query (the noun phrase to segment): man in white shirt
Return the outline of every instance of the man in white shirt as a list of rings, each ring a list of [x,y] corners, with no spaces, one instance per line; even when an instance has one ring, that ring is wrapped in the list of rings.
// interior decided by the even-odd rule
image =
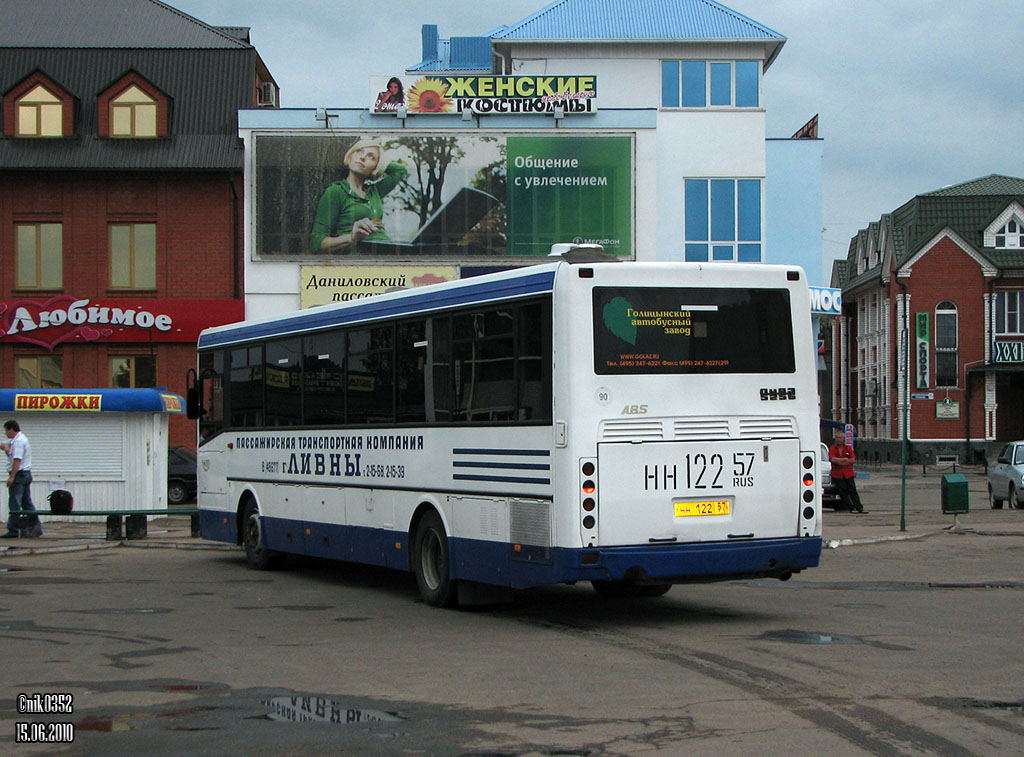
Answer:
[[[35,510],[31,497],[30,488],[32,480],[31,467],[31,449],[28,439],[21,431],[18,422],[14,420],[8,420],[4,425],[8,442],[1,445],[11,461],[7,481],[9,496],[7,530],[0,538],[35,537],[43,535],[38,516],[12,516],[9,511],[18,510]]]

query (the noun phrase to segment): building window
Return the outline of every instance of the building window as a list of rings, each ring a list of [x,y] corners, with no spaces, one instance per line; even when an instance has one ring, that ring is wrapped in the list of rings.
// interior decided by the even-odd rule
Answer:
[[[762,262],[761,230],[761,181],[757,179],[691,179],[685,181],[685,260],[690,261],[721,261]]]
[[[140,388],[156,386],[156,355],[143,355],[141,356],[113,356],[109,358],[110,370],[110,386],[114,388]]]
[[[39,83],[16,101],[16,137],[63,137],[63,101],[40,83]]]
[[[935,382],[937,387],[956,387],[958,383],[958,314],[956,305],[949,301],[943,301],[936,306],[935,317],[935,329],[936,373]]]
[[[16,258],[15,263],[15,287],[19,289],[62,289],[62,223],[20,223],[15,225]]]
[[[1024,302],[1024,292],[1018,291],[997,291],[996,296],[996,312],[995,331],[997,335],[1018,335],[1024,333],[1024,321],[1021,317],[1021,306]]]
[[[661,106],[665,108],[722,108],[726,107],[755,108],[759,106],[759,83],[760,61],[689,61],[667,60],[662,62],[662,87]]]
[[[157,100],[145,93],[137,85],[133,85],[110,101],[110,136],[115,137],[157,137]]]
[[[60,388],[64,387],[63,376],[63,360],[61,356],[50,355],[37,357],[16,357],[15,362],[15,388],[37,389]]]
[[[110,224],[110,288],[121,289],[156,289],[156,224],[135,223],[133,224]]]
[[[1018,249],[1024,248],[1024,225],[1018,220],[1012,217],[1006,224],[996,231],[995,240],[995,248]]]

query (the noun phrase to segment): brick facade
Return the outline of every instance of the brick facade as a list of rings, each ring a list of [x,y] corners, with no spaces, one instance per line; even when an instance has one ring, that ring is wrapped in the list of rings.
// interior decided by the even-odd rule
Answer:
[[[15,288],[15,266],[9,262],[0,268],[0,301],[7,303],[28,300],[42,302],[59,295],[95,301],[113,297],[137,302],[145,310],[147,301],[178,299],[241,302],[241,212],[242,180],[240,174],[163,174],[141,175],[83,173],[79,174],[17,174],[0,184],[0,248],[14,250],[16,223],[23,222],[61,223],[63,231],[63,287],[59,290],[28,290]],[[15,358],[54,354],[63,357],[63,386],[70,388],[110,387],[109,359],[114,356],[155,354],[158,384],[184,396],[186,371],[195,365],[195,341],[177,343],[84,342],[80,340],[58,344],[51,350],[6,336],[0,338],[0,386],[15,386]],[[108,224],[127,221],[156,224],[157,284],[154,290],[130,291],[110,288]],[[170,417],[170,443],[195,446],[195,424],[181,416]]]

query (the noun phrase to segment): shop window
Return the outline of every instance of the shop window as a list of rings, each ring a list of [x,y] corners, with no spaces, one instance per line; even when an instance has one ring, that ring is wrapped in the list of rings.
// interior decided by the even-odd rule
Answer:
[[[110,224],[110,287],[116,289],[156,289],[156,225],[149,223]]]
[[[995,232],[995,247],[1006,249],[1019,249],[1024,248],[1024,224],[1019,220],[1015,218],[1011,218],[1008,222]]]
[[[761,230],[761,181],[757,179],[691,179],[685,181],[685,260],[690,261],[719,261],[762,262]]]
[[[62,288],[62,260],[63,256],[62,223],[20,223],[15,225],[15,243],[16,247],[15,268],[15,288],[20,289],[53,289],[58,290]]]
[[[137,85],[132,85],[125,91],[110,100],[110,137],[129,137],[133,138],[157,136],[157,100],[144,92]]]
[[[995,331],[997,335],[1018,335],[1024,333],[1024,320],[1021,316],[1021,307],[1024,302],[1024,292],[1018,291],[997,291],[996,296],[996,312]]]
[[[956,305],[949,301],[943,301],[936,306],[935,317],[936,387],[956,387],[958,383],[958,313]]]
[[[64,104],[60,97],[41,84],[37,84],[15,101],[15,137],[63,137],[63,114]]]
[[[35,357],[15,357],[15,388],[38,389],[63,388],[63,356],[50,355]]]
[[[689,61],[667,60],[662,62],[662,83],[661,106],[665,108],[724,108],[728,107],[745,108],[755,108],[759,106],[759,87],[760,61],[709,61],[697,60]]]
[[[141,356],[113,356],[109,358],[110,372],[110,386],[116,388],[144,388],[156,386],[156,355],[143,355]]]

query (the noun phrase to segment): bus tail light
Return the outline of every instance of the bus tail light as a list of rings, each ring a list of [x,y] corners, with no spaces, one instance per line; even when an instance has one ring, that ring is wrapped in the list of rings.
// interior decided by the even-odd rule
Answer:
[[[580,466],[580,502],[582,513],[582,523],[585,537],[587,531],[593,531],[597,526],[597,511],[598,495],[596,462],[592,460],[582,460]]]
[[[813,470],[815,466],[815,459],[813,455],[809,453],[802,453],[802,466],[805,470],[801,475],[801,498],[803,506],[802,513],[804,520],[813,520],[816,515],[816,509],[814,505],[816,497],[814,488],[815,484],[815,476]]]

